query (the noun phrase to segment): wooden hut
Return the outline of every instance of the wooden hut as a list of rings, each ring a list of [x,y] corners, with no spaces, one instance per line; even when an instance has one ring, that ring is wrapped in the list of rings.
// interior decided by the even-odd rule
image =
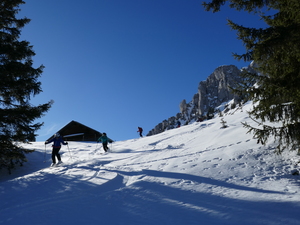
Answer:
[[[63,137],[65,141],[97,141],[99,137],[103,136],[101,135],[103,134],[95,130],[76,121],[72,121],[66,125],[58,131],[56,132],[58,133]],[[47,140],[49,140],[54,137],[52,136]]]

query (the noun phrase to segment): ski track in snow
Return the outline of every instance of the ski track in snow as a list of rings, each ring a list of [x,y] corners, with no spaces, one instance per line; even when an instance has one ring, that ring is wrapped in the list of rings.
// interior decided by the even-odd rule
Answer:
[[[1,170],[0,187],[0,224],[37,224],[41,225],[56,224],[157,224],[231,224],[271,224],[300,224],[299,184],[297,176],[292,176],[291,172],[300,158],[294,153],[288,152],[280,156],[274,154],[274,145],[263,146],[257,145],[255,140],[243,130],[240,122],[248,118],[243,111],[224,116],[230,127],[220,130],[220,118],[193,124],[172,130],[153,136],[119,142],[109,146],[113,150],[107,154],[102,154],[103,150],[99,144],[69,142],[69,147],[61,150],[63,162],[61,166],[50,168],[50,148],[46,153],[46,163],[43,163],[45,148],[43,143],[34,143],[29,147],[37,150],[28,156],[29,160],[22,168],[15,169],[11,176]]]

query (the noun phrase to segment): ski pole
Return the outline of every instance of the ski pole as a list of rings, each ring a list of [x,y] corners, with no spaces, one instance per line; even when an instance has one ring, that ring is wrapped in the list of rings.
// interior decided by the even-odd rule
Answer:
[[[44,162],[46,162],[46,145],[45,143],[45,147],[44,158]]]
[[[69,153],[71,159],[73,160],[71,152],[69,148],[68,143],[67,146]]]
[[[96,151],[99,152],[100,155],[102,153],[100,152],[102,147],[103,147],[102,144],[99,149]]]
[[[112,153],[112,143],[111,141],[111,146],[110,150]]]

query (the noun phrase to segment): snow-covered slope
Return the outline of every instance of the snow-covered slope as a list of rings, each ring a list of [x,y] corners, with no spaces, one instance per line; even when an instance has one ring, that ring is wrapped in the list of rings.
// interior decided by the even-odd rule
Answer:
[[[11,176],[2,170],[0,181],[0,224],[10,225],[23,224],[40,225],[81,224],[118,224],[122,225],[167,224],[226,224],[231,225],[240,224],[300,224],[300,207],[299,176],[292,176],[291,172],[299,158],[295,153],[287,152],[280,156],[276,155],[272,144],[265,147],[257,144],[241,125],[241,121],[250,121],[245,110],[252,105],[248,104],[241,110],[237,110],[234,114],[228,113],[224,118],[229,128],[222,129],[219,117],[199,123],[195,123],[152,136],[138,139],[116,142],[111,145],[112,153],[102,154],[103,150],[98,143],[69,142],[69,147],[63,146],[61,152],[64,163],[61,167],[50,168],[50,147],[47,145],[46,156],[44,143],[39,142],[26,146],[37,150],[28,156],[29,161],[21,168],[16,168]]]

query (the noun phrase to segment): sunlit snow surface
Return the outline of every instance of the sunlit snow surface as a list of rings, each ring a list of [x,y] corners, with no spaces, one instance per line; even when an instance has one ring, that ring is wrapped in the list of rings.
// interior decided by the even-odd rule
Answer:
[[[112,151],[105,155],[99,143],[69,142],[69,146],[63,146],[61,150],[63,165],[58,167],[50,168],[51,149],[50,145],[45,146],[43,142],[37,142],[25,146],[36,151],[28,156],[28,162],[22,167],[14,169],[9,176],[6,170],[0,170],[0,224],[11,225],[21,224],[40,225],[118,224],[122,225],[193,224],[224,224],[233,225],[274,224],[291,225],[300,224],[300,211],[299,176],[292,176],[291,172],[300,159],[294,152],[287,152],[280,156],[273,153],[275,144],[264,146],[258,145],[242,126],[241,122],[253,122],[248,118],[247,110],[252,105],[248,104],[243,109],[233,110],[223,117],[229,128],[222,128],[220,116],[210,120],[181,127],[153,136],[113,143],[110,147]],[[112,139],[114,134],[108,134]]]

